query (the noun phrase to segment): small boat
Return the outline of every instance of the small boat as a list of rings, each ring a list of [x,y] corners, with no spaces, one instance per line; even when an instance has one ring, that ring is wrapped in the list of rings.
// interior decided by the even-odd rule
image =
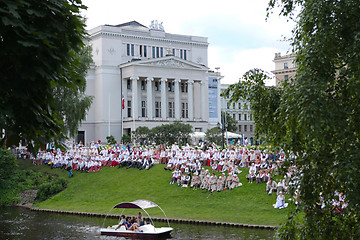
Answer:
[[[142,238],[163,238],[170,237],[170,234],[173,228],[171,228],[167,217],[165,213],[158,205],[153,202],[146,200],[137,200],[132,202],[126,202],[120,203],[111,208],[104,220],[103,226],[100,230],[102,235],[115,236],[127,237]],[[119,225],[109,226],[108,228],[104,228],[105,222],[107,217],[114,208],[123,208],[124,210],[129,208],[136,209],[142,209],[147,215],[151,223],[139,227],[140,231],[136,231],[126,230],[124,225],[116,230],[114,229]],[[148,213],[145,209],[153,208],[158,207],[163,213],[167,220],[168,227],[164,227],[156,228],[154,225],[153,221]]]

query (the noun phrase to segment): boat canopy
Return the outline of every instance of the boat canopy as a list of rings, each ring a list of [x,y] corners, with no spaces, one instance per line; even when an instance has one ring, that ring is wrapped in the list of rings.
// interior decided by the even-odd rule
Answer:
[[[155,207],[159,207],[158,205],[153,202],[146,200],[136,200],[132,202],[126,202],[120,203],[114,206],[113,208],[131,208],[146,209]]]

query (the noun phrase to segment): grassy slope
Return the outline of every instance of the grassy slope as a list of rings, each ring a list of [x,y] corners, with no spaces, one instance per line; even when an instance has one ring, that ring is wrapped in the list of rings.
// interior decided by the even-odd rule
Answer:
[[[111,207],[120,202],[132,201],[138,199],[146,199],[157,203],[166,213],[169,218],[195,219],[202,220],[233,222],[253,224],[278,225],[285,221],[285,216],[288,212],[290,208],[280,210],[272,208],[272,204],[276,202],[276,196],[267,196],[264,190],[266,184],[248,184],[245,177],[248,170],[246,168],[239,176],[243,186],[235,189],[211,193],[204,190],[194,190],[190,188],[180,188],[175,185],[169,185],[171,175],[171,171],[165,171],[161,165],[155,165],[151,170],[141,171],[134,169],[121,169],[106,167],[99,172],[95,173],[82,173],[74,172],[74,177],[69,179],[68,188],[50,199],[35,205],[41,208],[107,213]],[[58,169],[51,169],[46,166],[27,166],[31,169],[49,172],[63,177],[67,177],[67,171]],[[150,214],[155,217],[163,217],[162,212],[155,210],[151,210]]]

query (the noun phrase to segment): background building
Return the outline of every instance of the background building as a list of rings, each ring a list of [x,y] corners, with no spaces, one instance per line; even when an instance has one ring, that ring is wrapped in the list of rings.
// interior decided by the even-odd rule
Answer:
[[[89,37],[93,50],[93,59],[94,63],[88,71],[86,95],[94,96],[94,101],[88,113],[87,118],[80,127],[78,139],[86,142],[99,139],[104,141],[107,136],[113,135],[118,141],[123,134],[128,134],[139,126],[146,126],[150,128],[176,121],[191,124],[194,131],[205,131],[209,128],[216,126],[220,113],[220,74],[209,70],[208,65],[208,42],[206,37],[201,37],[166,33],[161,23],[154,21],[147,27],[135,21],[117,25],[103,25],[90,30]]]
[[[280,86],[281,82],[287,79],[294,77],[296,72],[297,67],[294,61],[296,56],[294,53],[282,56],[281,57],[281,53],[275,53],[275,57],[273,61],[275,64],[275,70],[271,72],[275,75],[276,79],[276,86]]]
[[[242,134],[245,136],[244,137],[249,139],[254,138],[255,126],[252,113],[250,108],[250,104],[248,101],[242,100],[235,102],[229,103],[229,99],[221,97],[221,110],[225,112],[230,115],[233,119],[237,121],[237,126],[236,124],[237,129],[234,133]],[[221,84],[221,92],[227,89],[230,85],[228,84]]]

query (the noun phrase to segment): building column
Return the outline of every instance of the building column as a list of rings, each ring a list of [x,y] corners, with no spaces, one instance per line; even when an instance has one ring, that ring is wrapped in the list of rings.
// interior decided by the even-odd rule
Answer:
[[[132,100],[133,116],[132,116],[134,120],[137,119],[138,119],[138,110],[139,106],[138,101],[138,83],[139,77],[130,77],[130,79],[132,82]]]
[[[174,79],[175,87],[174,91],[175,113],[175,118],[176,120],[180,120],[181,105],[180,100],[180,91],[179,84],[181,80],[179,79]]]
[[[161,118],[164,120],[166,120],[167,112],[167,85],[166,87],[167,79],[165,78],[161,78]]]
[[[205,104],[209,101],[206,101],[206,83],[203,79],[200,84],[201,84],[200,89],[201,87],[201,120],[204,121],[206,120],[206,116],[205,118],[206,113],[206,109],[207,109],[210,107]]]
[[[153,119],[153,89],[152,84],[153,78],[148,77],[147,79],[146,77],[147,83],[147,115],[148,119],[151,120]]]
[[[192,80],[188,80],[188,114],[190,121],[193,121],[194,119],[194,105],[193,107],[194,102],[193,89],[193,85],[194,81]]]

